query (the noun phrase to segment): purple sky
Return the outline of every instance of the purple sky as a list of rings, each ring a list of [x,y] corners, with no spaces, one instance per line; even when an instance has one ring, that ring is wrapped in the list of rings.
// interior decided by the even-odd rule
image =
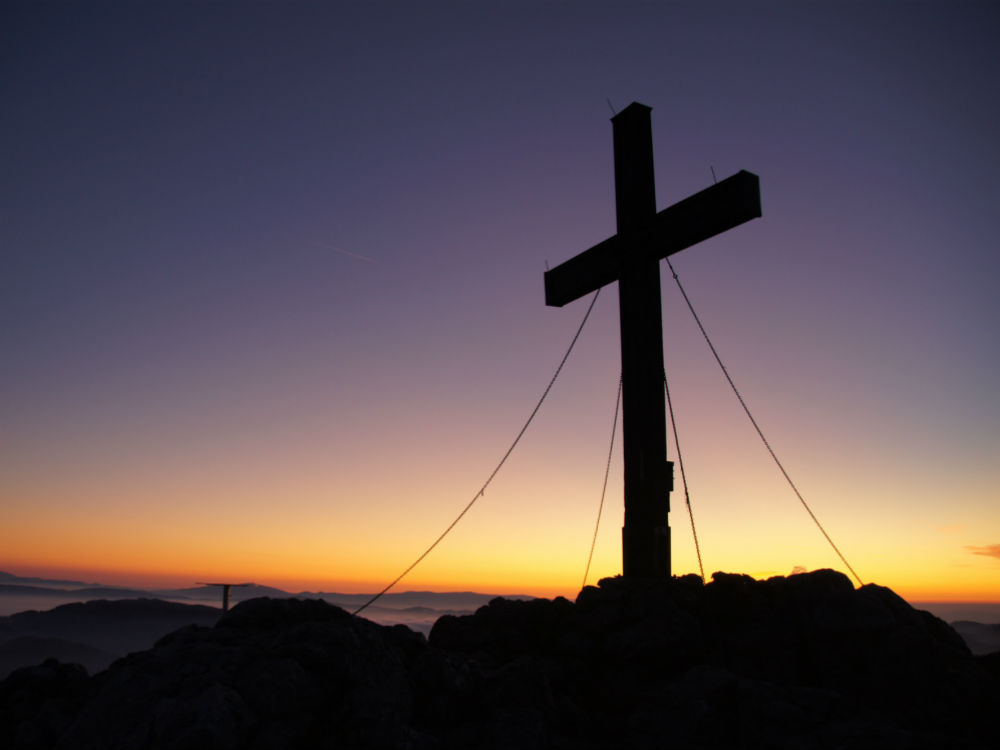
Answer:
[[[170,567],[167,542],[125,543],[157,525],[204,569],[259,572],[261,550],[274,569],[318,580],[390,580],[425,547],[482,484],[534,405],[584,312],[584,300],[558,310],[543,306],[542,272],[615,232],[610,113],[636,99],[652,108],[659,209],[743,168],[760,174],[764,217],[674,257],[676,267],[722,356],[787,468],[861,576],[903,589],[957,582],[1000,600],[1000,424],[996,217],[1000,200],[1000,59],[996,52],[1000,14],[993,3],[121,3],[5,3],[0,15],[0,90],[3,94],[0,247],[0,503],[8,520],[0,534],[0,562],[28,575],[36,562],[67,563],[49,548],[72,546],[79,567],[126,566],[139,554]],[[618,373],[617,291],[606,289],[554,395],[481,513],[428,570],[427,581],[443,581],[458,564],[526,581],[525,567],[578,587],[596,513]],[[701,340],[663,264],[665,350],[707,568],[786,573],[794,567],[840,567],[761,449]],[[597,552],[597,575],[616,573],[622,499],[614,479]],[[680,495],[672,508],[678,573],[694,565]],[[221,537],[228,568],[206,552]]]

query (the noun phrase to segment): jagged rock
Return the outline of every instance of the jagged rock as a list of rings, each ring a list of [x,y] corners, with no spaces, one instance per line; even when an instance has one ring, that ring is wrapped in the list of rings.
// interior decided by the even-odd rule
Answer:
[[[71,724],[93,692],[93,684],[82,665],[66,664],[50,659],[40,665],[15,669],[0,685],[0,735],[8,747],[24,750],[40,750],[52,747]]]
[[[334,748],[643,748],[647,747],[914,748],[986,746],[998,730],[993,715],[1000,692],[995,660],[972,656],[959,637],[939,619],[913,609],[888,589],[869,585],[856,590],[839,572],[820,571],[765,581],[718,573],[708,585],[690,576],[669,581],[605,580],[580,592],[576,600],[492,601],[471,616],[439,618],[428,639],[402,626],[382,627],[318,600],[258,599],[239,604],[213,627],[188,626],[160,640],[152,650],[128,655],[94,678],[57,663],[17,672],[0,685],[0,731],[26,748]]]
[[[375,625],[319,600],[282,600],[254,599],[236,606],[214,628],[188,627],[160,640],[154,649],[125,657],[96,679],[97,693],[62,739],[59,748],[243,748],[284,746],[337,747],[396,747],[421,744],[409,736],[410,689],[404,658],[407,638],[414,634]]]
[[[431,646],[461,652],[492,665],[511,660],[511,633],[529,628],[520,657],[549,661],[550,690],[573,699],[586,718],[587,728],[571,738],[584,743],[597,739],[595,746],[643,747],[664,732],[664,716],[671,716],[671,735],[684,746],[807,746],[823,737],[828,746],[867,746],[868,736],[902,747],[934,746],[944,736],[972,743],[992,724],[990,702],[997,699],[997,680],[972,658],[960,637],[944,623],[926,612],[916,611],[888,589],[872,585],[855,590],[846,576],[831,570],[759,582],[747,576],[716,574],[707,586],[690,580],[634,581],[617,578],[583,589],[571,611],[560,603],[538,603],[524,608],[519,624],[511,624],[512,603],[496,601],[467,618],[442,618],[429,635]],[[558,619],[560,636],[547,636],[541,624]]]

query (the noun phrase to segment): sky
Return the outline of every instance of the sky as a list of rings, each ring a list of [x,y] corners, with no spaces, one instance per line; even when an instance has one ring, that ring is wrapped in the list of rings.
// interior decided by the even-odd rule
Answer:
[[[184,585],[203,580],[253,581],[292,590],[377,591],[406,569],[476,495],[531,413],[582,320],[590,297],[557,309],[544,306],[543,272],[615,233],[611,117],[634,100],[651,107],[659,210],[744,168],[760,176],[763,216],[670,259],[718,351],[771,445],[818,519],[863,581],[888,586],[909,600],[1000,601],[1000,423],[996,214],[1000,199],[999,9],[994,3],[843,2],[5,3],[0,11],[0,253],[0,571],[111,583]],[[575,596],[581,586],[601,500],[620,367],[616,286],[604,288],[563,371],[511,458],[454,530],[396,588]],[[730,390],[662,262],[665,360],[704,568],[763,577],[828,567],[846,570],[775,467]],[[621,570],[622,476],[619,431],[588,584]],[[671,497],[674,573],[699,572],[683,491]]]

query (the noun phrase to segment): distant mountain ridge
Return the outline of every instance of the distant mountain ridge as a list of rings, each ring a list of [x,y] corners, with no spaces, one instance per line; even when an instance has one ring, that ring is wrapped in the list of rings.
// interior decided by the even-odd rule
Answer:
[[[116,659],[129,653],[150,648],[161,637],[179,628],[191,625],[212,626],[221,614],[217,608],[194,604],[182,604],[147,598],[143,599],[103,600],[65,604],[47,611],[27,611],[0,618],[0,679],[14,669],[38,663],[50,658],[81,663],[91,672],[103,670]]]
[[[35,577],[25,577],[12,574],[8,572],[0,571],[0,582],[12,582],[30,584],[34,583],[83,587],[90,586],[100,586],[100,584],[94,583],[87,583],[70,580],[47,579]]]
[[[141,590],[101,586],[67,589],[33,585],[27,585],[4,583],[0,585],[0,595],[4,594],[24,596],[51,597],[60,595],[83,599],[94,599],[111,597],[120,598],[150,598],[154,596],[152,592]]]
[[[201,585],[182,588],[159,589],[155,588],[143,589],[18,576],[0,570],[0,595],[51,596],[61,595],[83,600],[105,598],[154,598],[170,600],[183,600],[221,602],[222,595],[221,588]],[[473,609],[486,604],[498,595],[473,592],[404,591],[387,593],[379,597],[378,602],[381,607],[403,607],[426,606],[429,599],[444,609]],[[269,586],[255,584],[245,587],[231,588],[230,600],[234,603],[260,597],[283,598],[320,598],[348,608],[361,606],[371,600],[374,594],[313,591],[292,592]],[[509,599],[521,600],[536,598],[530,595],[504,595]],[[68,589],[55,587],[73,585],[82,587]]]
[[[16,576],[4,572],[0,586],[0,603],[20,602],[20,609],[0,618],[0,680],[15,669],[41,663],[50,658],[81,664],[92,674],[105,669],[116,659],[151,646],[161,637],[178,628],[193,624],[209,626],[219,618],[222,594],[218,587],[204,586],[174,589],[145,590],[90,585],[73,589],[58,587],[72,582]],[[472,592],[399,592],[385,595],[364,611],[365,617],[384,624],[404,624],[426,636],[440,616],[469,614],[496,597]],[[272,587],[255,585],[230,591],[233,605],[254,598],[289,599],[299,597],[319,598],[353,612],[371,600],[372,594],[309,593],[297,595]]]

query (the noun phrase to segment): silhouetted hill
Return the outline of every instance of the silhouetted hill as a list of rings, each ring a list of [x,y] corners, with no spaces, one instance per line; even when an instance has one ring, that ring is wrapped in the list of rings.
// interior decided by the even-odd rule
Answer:
[[[1000,651],[1000,624],[984,624],[976,622],[962,621],[957,621],[950,624],[963,638],[973,654],[982,655]]]
[[[151,596],[148,591],[133,589],[99,586],[69,589],[41,586],[5,583],[0,585],[0,594],[9,595],[50,597],[58,595],[66,595],[83,600],[103,598],[141,598]]]
[[[47,611],[27,611],[0,618],[0,650],[7,654],[12,667],[40,662],[49,657],[78,661],[93,670],[98,663],[102,669],[110,662],[105,657],[116,658],[132,651],[148,649],[163,635],[189,624],[212,625],[220,615],[219,609],[198,605],[186,605],[152,599],[127,599],[110,601],[104,600],[66,604]],[[28,649],[19,657],[11,639],[28,638],[19,642]],[[46,641],[57,650],[48,653],[40,651]],[[70,656],[67,648],[90,656]],[[0,675],[6,676],[10,669],[0,669]],[[100,657],[93,652],[94,648],[105,655]]]
[[[189,626],[164,637],[151,650],[128,655],[94,678],[58,661],[19,670],[0,683],[0,734],[20,747],[115,748],[552,748],[968,748],[992,746],[998,728],[994,710],[1000,698],[1000,665],[991,657],[974,657],[957,634],[941,620],[911,607],[889,590],[871,584],[855,590],[845,576],[830,570],[759,582],[744,576],[716,574],[707,586],[694,576],[660,582],[607,579],[582,591],[574,604],[564,599],[520,601],[495,599],[472,615],[440,618],[428,639],[401,626],[382,627],[319,600],[257,599],[239,604],[212,627]]]
[[[5,677],[17,668],[40,664],[49,659],[55,659],[62,662],[79,664],[92,674],[104,669],[123,654],[109,652],[79,643],[57,638],[18,635],[13,637],[4,638],[0,637],[0,678]]]

